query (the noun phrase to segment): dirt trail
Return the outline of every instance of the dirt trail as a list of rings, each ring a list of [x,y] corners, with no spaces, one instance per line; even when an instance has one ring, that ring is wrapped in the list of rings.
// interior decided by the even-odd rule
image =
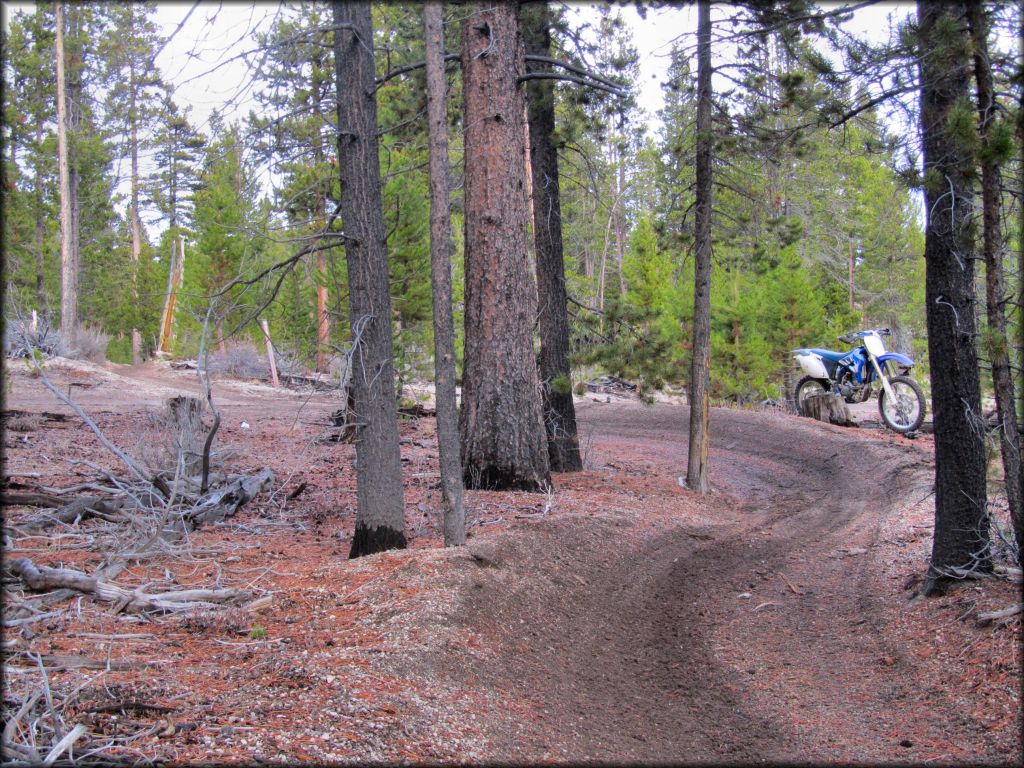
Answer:
[[[498,689],[527,698],[543,719],[539,727],[495,728],[496,755],[514,760],[725,761],[889,760],[901,757],[898,734],[905,725],[897,701],[915,693],[912,680],[903,688],[881,660],[890,652],[878,631],[871,569],[855,558],[873,547],[881,522],[911,491],[928,485],[927,456],[913,447],[868,439],[845,430],[758,414],[714,411],[712,465],[716,524],[696,528],[685,521],[655,538],[617,548],[614,518],[595,523],[589,533],[557,521],[536,529],[533,538],[518,531],[476,550],[482,573],[462,619],[471,625],[494,620],[506,648],[490,670],[474,669]],[[603,443],[628,444],[668,474],[686,466],[686,408],[629,406],[615,409],[583,408],[580,422]],[[539,593],[531,580],[512,592],[502,571],[541,574],[550,587]],[[799,715],[803,708],[824,710],[829,731],[801,729]],[[752,684],[757,675],[768,672],[777,685],[767,693]],[[830,632],[836,619],[862,625],[862,632]],[[540,548],[554,539],[562,541],[562,557],[552,558]],[[912,761],[912,745],[901,750]]]
[[[275,603],[258,618],[269,639],[263,646],[216,622],[205,628],[164,621],[148,642],[121,649],[128,657],[174,659],[157,680],[142,668],[114,675],[144,696],[174,695],[175,718],[191,728],[168,742],[154,735],[144,745],[146,754],[183,762],[217,759],[303,761],[647,762],[952,762],[1005,764],[1020,751],[1019,694],[1004,681],[1020,679],[1019,644],[1009,629],[980,631],[962,619],[981,609],[1001,608],[1017,593],[994,585],[909,608],[903,582],[926,567],[932,466],[929,438],[911,441],[877,429],[844,429],[781,414],[712,409],[712,494],[704,499],[682,488],[689,412],[681,405],[583,402],[578,405],[587,471],[556,477],[553,495],[467,492],[471,541],[465,549],[443,550],[428,513],[436,507],[436,446],[431,419],[404,422],[402,445],[411,549],[348,562],[344,557],[354,517],[353,447],[321,439],[338,395],[289,392],[224,378],[216,380],[215,397],[225,417],[218,436],[236,471],[272,466],[282,491],[309,486],[293,504],[267,501],[248,506],[233,525],[198,532],[194,546],[220,553],[237,583],[249,585],[253,574]],[[102,366],[55,361],[46,368],[55,386],[73,395],[111,436],[130,448],[144,436],[141,417],[175,392],[199,392],[195,374],[160,365]],[[59,486],[80,482],[70,463],[86,456],[102,463],[111,459],[81,423],[41,421],[5,436],[7,474]],[[109,652],[79,632],[123,633],[117,618],[99,609],[36,630],[35,651],[98,656]],[[22,367],[13,366],[9,407],[31,411],[67,411]],[[207,584],[191,562],[155,562],[153,579],[173,568],[176,583]],[[42,562],[63,563],[69,553],[28,540],[24,551]],[[98,689],[85,702],[104,702]],[[117,723],[95,722],[117,733]]]

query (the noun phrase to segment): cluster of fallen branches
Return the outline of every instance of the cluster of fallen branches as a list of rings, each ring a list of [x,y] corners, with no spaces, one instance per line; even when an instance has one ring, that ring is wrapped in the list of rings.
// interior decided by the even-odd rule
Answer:
[[[79,462],[92,468],[100,477],[68,489],[40,488],[7,489],[2,496],[3,507],[30,506],[46,510],[5,526],[5,545],[14,548],[16,535],[25,538],[44,531],[47,538],[82,536],[90,544],[97,543],[81,524],[92,519],[100,520],[105,532],[101,547],[108,557],[95,573],[36,566],[28,557],[9,560],[4,569],[5,582],[14,581],[27,592],[47,593],[40,598],[16,598],[4,613],[4,626],[28,625],[46,613],[42,607],[80,593],[115,604],[117,612],[164,613],[208,608],[220,603],[243,601],[249,596],[236,590],[187,590],[176,592],[150,593],[117,585],[110,581],[132,561],[149,557],[176,545],[198,527],[227,519],[273,483],[273,473],[267,468],[252,476],[210,476],[211,443],[219,425],[219,414],[213,404],[208,378],[200,376],[214,421],[202,440],[202,400],[179,395],[168,402],[166,420],[171,443],[172,466],[139,462],[113,443],[72,399],[53,386],[40,365],[35,366],[43,384],[82,419],[128,470],[128,476],[120,476],[88,462]]]
[[[190,463],[182,452],[174,477],[157,471],[149,482],[141,480],[141,467],[133,478],[119,477],[95,465],[81,461],[99,472],[101,477],[67,489],[42,488],[6,491],[1,498],[4,506],[33,506],[40,511],[6,525],[6,536],[81,537],[90,549],[100,549],[109,554],[105,563],[94,575],[75,570],[38,567],[28,558],[11,559],[4,565],[5,580],[12,579],[28,592],[47,593],[48,601],[81,593],[117,605],[117,612],[163,613],[206,608],[218,603],[243,601],[249,596],[236,590],[192,590],[152,594],[119,586],[107,580],[119,574],[127,562],[166,553],[199,527],[231,518],[241,507],[273,484],[273,473],[267,468],[252,476],[214,476],[211,486],[203,490],[204,474],[188,475],[179,471]],[[32,622],[45,612],[29,598],[5,609],[4,625],[9,627]],[[97,520],[98,529],[82,525],[89,520]]]
[[[54,657],[24,651],[10,655],[5,661],[9,680],[15,671],[28,676],[20,685],[5,685],[3,705],[4,726],[0,740],[0,753],[4,765],[80,766],[87,765],[129,765],[138,763],[122,756],[132,749],[132,743],[168,726],[161,720],[154,724],[134,723],[122,718],[116,735],[97,733],[89,728],[89,713],[105,711],[117,705],[122,710],[131,705],[165,711],[169,708],[134,702],[85,708],[82,698],[107,671],[124,667],[123,663],[112,661],[94,663],[82,657]],[[84,667],[102,671],[74,685],[66,680],[62,683],[51,682],[49,671]],[[31,677],[38,670],[39,682],[32,682]]]
[[[87,733],[86,727],[79,723],[69,729],[62,715],[68,698],[56,699],[50,686],[48,675],[40,657],[34,656],[41,675],[41,685],[23,700],[4,697],[5,723],[2,734],[2,755],[5,765],[54,765],[63,754],[67,753],[66,761],[80,765],[83,757],[88,757],[80,752],[77,760],[75,753],[76,742]]]

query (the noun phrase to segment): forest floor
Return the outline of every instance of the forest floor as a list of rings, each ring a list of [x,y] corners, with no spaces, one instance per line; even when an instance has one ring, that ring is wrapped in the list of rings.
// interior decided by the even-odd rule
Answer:
[[[552,494],[467,492],[468,546],[446,550],[440,546],[435,431],[432,417],[401,421],[409,549],[348,561],[355,511],[354,446],[330,441],[329,414],[341,406],[337,395],[300,393],[224,378],[215,381],[214,398],[224,417],[217,443],[225,470],[241,474],[272,468],[275,485],[228,520],[201,528],[162,556],[131,563],[114,581],[124,586],[239,587],[265,599],[259,609],[231,608],[147,618],[81,596],[47,608],[52,615],[5,630],[4,719],[32,691],[46,686],[65,726],[85,725],[76,756],[101,747],[107,760],[192,762],[674,762],[1017,763],[1021,753],[1021,618],[981,627],[975,617],[1020,602],[1020,586],[999,578],[968,581],[941,597],[911,600],[914,583],[926,570],[931,543],[933,466],[931,437],[909,439],[869,426],[842,429],[783,413],[712,409],[711,494],[703,498],[684,489],[688,411],[683,405],[592,395],[577,402],[586,471],[555,476]],[[9,488],[66,487],[97,476],[81,459],[121,474],[117,459],[19,362],[8,362],[3,474]],[[132,367],[53,360],[45,367],[52,384],[73,396],[110,439],[132,454],[162,440],[152,416],[172,394],[200,392],[195,375],[158,362]],[[5,510],[5,559],[29,556],[36,564],[92,570],[103,558],[97,519],[29,536],[18,526],[37,511],[19,507]],[[28,596],[7,581],[4,605]]]

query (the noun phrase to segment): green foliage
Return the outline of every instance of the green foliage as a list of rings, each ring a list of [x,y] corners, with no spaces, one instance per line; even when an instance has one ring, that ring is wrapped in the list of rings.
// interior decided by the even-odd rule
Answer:
[[[203,320],[209,307],[213,307],[212,319],[218,339],[236,330],[238,324],[250,317],[252,303],[258,302],[261,296],[235,281],[252,272],[260,262],[265,241],[261,234],[260,214],[252,172],[243,157],[241,132],[238,126],[219,129],[220,138],[209,146],[194,199],[194,244],[187,255],[182,300],[186,317],[176,341],[180,348],[196,350]],[[258,338],[258,330],[252,325],[248,332]]]

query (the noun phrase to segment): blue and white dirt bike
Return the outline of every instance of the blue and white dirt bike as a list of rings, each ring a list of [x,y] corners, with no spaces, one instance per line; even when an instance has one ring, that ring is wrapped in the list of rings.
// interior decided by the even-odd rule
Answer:
[[[905,354],[886,351],[882,337],[892,335],[888,328],[850,332],[838,337],[844,343],[861,345],[845,352],[814,348],[792,350],[793,357],[806,375],[797,382],[794,393],[794,402],[798,412],[803,413],[802,402],[807,396],[823,392],[831,392],[841,395],[849,403],[864,402],[872,395],[875,385],[879,386],[879,411],[885,425],[900,434],[917,430],[923,421],[926,410],[924,395],[919,384],[907,374],[915,362]]]

